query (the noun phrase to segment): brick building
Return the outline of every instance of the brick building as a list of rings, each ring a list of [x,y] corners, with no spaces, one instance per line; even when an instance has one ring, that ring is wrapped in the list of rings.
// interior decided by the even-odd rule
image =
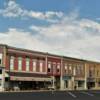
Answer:
[[[10,89],[12,90],[16,89],[23,90],[44,89],[48,89],[50,88],[64,90],[71,90],[78,89],[76,90],[91,89],[100,89],[100,63],[98,62],[89,61],[85,60],[68,57],[56,55],[51,54],[47,53],[40,52],[29,50],[17,48],[6,45],[0,44],[0,90],[2,91]]]

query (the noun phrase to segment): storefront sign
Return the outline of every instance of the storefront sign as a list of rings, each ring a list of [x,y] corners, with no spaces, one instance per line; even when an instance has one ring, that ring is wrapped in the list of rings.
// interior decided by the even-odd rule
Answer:
[[[10,80],[15,81],[51,81],[53,79],[49,78],[45,78],[35,77],[20,77],[12,76],[11,75]]]
[[[63,76],[62,78],[63,80],[67,80],[71,79],[71,76]]]
[[[90,82],[95,82],[95,79],[93,78],[88,78],[87,81]]]

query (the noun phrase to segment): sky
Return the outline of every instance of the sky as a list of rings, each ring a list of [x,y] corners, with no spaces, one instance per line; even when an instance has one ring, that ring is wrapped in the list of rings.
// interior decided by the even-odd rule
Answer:
[[[5,44],[16,47],[34,50],[38,51],[47,52],[64,56],[73,57],[83,59],[98,61],[100,61],[100,10],[99,12],[100,6],[100,0],[0,0],[0,42],[1,44]]]

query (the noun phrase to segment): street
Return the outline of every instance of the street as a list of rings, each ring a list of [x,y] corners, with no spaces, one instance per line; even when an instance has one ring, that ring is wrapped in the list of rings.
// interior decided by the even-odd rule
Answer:
[[[100,91],[51,91],[47,92],[48,91],[44,92],[12,92],[8,93],[10,92],[5,93],[4,91],[4,93],[0,93],[0,99],[3,100],[100,100]]]

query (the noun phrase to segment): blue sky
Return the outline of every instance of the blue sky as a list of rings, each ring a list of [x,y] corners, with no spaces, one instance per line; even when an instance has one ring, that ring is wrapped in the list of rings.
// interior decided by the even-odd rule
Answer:
[[[100,15],[99,10],[100,8],[99,3],[100,5],[100,0],[0,0],[0,43],[4,43],[13,46],[24,48],[41,51],[46,52],[56,53],[57,54],[69,56],[81,58],[83,59],[100,60],[99,54],[100,48],[99,44],[100,40]]]

